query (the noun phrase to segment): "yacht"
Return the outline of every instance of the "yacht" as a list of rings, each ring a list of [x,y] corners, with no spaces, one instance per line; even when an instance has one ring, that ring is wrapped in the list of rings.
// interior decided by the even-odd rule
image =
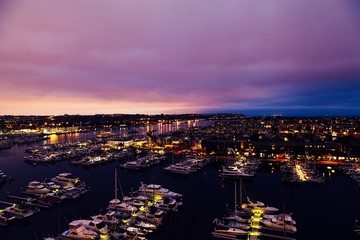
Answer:
[[[74,187],[65,186],[64,188],[63,186],[63,188],[59,190],[59,193],[63,195],[68,199],[72,199],[77,198],[80,196],[80,193],[78,189]]]
[[[242,209],[246,210],[247,211],[251,211],[257,209],[264,211],[264,213],[271,213],[279,211],[279,209],[274,207],[266,206],[265,205],[263,202],[257,201],[253,201],[248,198],[247,197],[248,203],[242,204]]]
[[[176,211],[178,206],[178,202],[174,199],[168,198],[164,198],[164,199],[155,204],[155,207],[162,210],[167,211]],[[181,203],[183,202],[179,202],[179,205],[183,204]]]
[[[291,233],[295,233],[297,231],[296,227],[291,224],[287,224],[283,222],[279,221],[273,221],[273,219],[263,219],[265,220],[261,220],[261,223],[267,227],[276,229],[284,231]]]
[[[120,220],[119,219],[115,217],[115,212],[113,211],[109,211],[105,213],[92,216],[90,217],[94,220],[100,220],[104,222],[106,224],[110,226],[118,225],[120,222]]]
[[[27,218],[33,215],[34,212],[29,208],[31,207],[26,206],[26,205],[22,203],[20,204],[15,204],[11,206],[5,208],[4,211],[5,212],[9,214],[14,216],[14,217],[18,219],[22,219]]]
[[[240,177],[252,177],[255,175],[251,172],[246,171],[244,168],[239,168],[235,165],[236,166],[227,166],[222,168],[224,169],[220,170],[220,177]]]
[[[127,203],[123,202],[118,199],[111,199],[113,200],[109,201],[108,209],[112,210],[115,209],[119,211],[128,212],[133,212],[138,210],[138,208]]]
[[[80,224],[79,223],[85,227],[86,228],[94,231],[102,235],[104,235],[108,234],[109,230],[107,225],[101,220],[100,219],[86,220],[82,219],[80,220],[75,220],[72,222],[76,225]]]
[[[82,183],[79,178],[74,176],[70,173],[61,173],[56,176],[56,177],[50,179],[53,181],[53,182],[59,185],[64,186],[74,186],[75,184],[80,185]]]
[[[182,196],[181,194],[170,191],[168,189],[164,188],[160,185],[156,184],[149,184],[147,185],[143,183],[141,183],[139,190],[141,192],[146,196],[149,195],[158,195],[164,197],[177,198],[181,198]]]
[[[294,221],[291,214],[287,214],[281,213],[283,214],[271,215],[263,215],[263,218],[267,219],[271,219],[275,222],[277,221],[281,221],[292,224],[293,225],[297,224],[296,223],[295,219]]]
[[[235,236],[246,235],[248,234],[248,232],[240,229],[234,228],[228,228],[224,229],[215,229],[215,234],[218,233],[222,234],[226,234]]]
[[[157,228],[158,227],[154,224],[149,223],[142,221],[134,220],[133,223],[134,226],[145,229],[150,230],[156,230]]]
[[[213,222],[217,227],[228,228],[234,228],[238,229],[247,230],[251,228],[250,224],[246,224],[235,221],[225,220],[220,220],[216,218]]]
[[[184,174],[189,174],[195,171],[194,170],[191,166],[190,166],[178,163],[170,165],[169,166],[164,168],[164,170],[171,173]]]
[[[24,192],[28,194],[40,195],[45,194],[50,192],[52,191],[44,186],[44,185],[37,181],[33,181],[29,183]]]
[[[60,237],[62,238],[76,240],[92,240],[99,239],[99,234],[96,232],[90,229],[88,229],[84,226],[81,224],[83,223],[75,220],[69,224],[69,229],[62,233]]]
[[[3,212],[3,210],[0,210],[0,226],[7,226],[11,221],[15,219],[15,216],[12,215],[7,213]]]

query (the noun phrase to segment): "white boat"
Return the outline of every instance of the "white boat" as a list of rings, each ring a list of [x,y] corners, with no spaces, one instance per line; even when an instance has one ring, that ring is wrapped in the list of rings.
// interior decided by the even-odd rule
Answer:
[[[269,219],[263,219],[265,220],[261,220],[261,223],[267,227],[276,229],[292,233],[295,233],[297,231],[296,227],[291,224],[284,224],[284,222],[277,221],[275,222]]]
[[[165,171],[173,173],[182,174],[189,174],[195,171],[194,170],[191,166],[190,166],[178,163],[170,165],[169,166],[164,168]]]
[[[109,230],[107,225],[101,220],[100,219],[88,220],[80,219],[82,220],[75,220],[74,219],[73,224],[78,225],[80,224],[84,226],[85,228],[90,229],[102,235],[104,235],[108,234]]]
[[[45,185],[44,186],[52,191],[55,191],[61,188],[63,186],[53,183],[55,182],[45,182],[41,184]]]
[[[104,222],[106,224],[111,226],[116,225],[117,225],[121,222],[120,221],[119,219],[115,217],[115,212],[113,211],[108,211],[108,212],[104,214],[100,214],[92,216],[90,217],[94,220],[100,220]]]
[[[123,202],[124,202],[131,205],[136,207],[140,207],[145,205],[145,202],[138,199],[136,199],[129,197],[124,196],[123,198]]]
[[[235,221],[241,223],[249,223],[250,221],[249,219],[240,217],[241,216],[235,215],[229,215],[231,216],[226,216],[222,218],[226,220]]]
[[[162,210],[167,211],[176,211],[178,206],[182,205],[182,202],[179,202],[179,205],[178,203],[175,199],[167,198],[163,198],[165,199],[161,200],[155,204],[155,207]]]
[[[158,184],[149,184],[147,185],[143,183],[141,183],[141,185],[139,189],[139,192],[143,193],[146,196],[153,196],[158,195],[163,197],[176,198],[181,198],[182,196],[181,194],[173,192],[165,188]]]
[[[63,186],[63,188],[59,190],[59,193],[65,196],[66,196],[67,199],[74,199],[79,197],[80,195],[80,193],[78,189],[74,187],[65,186],[64,188]]]
[[[109,201],[108,209],[113,210],[115,210],[125,212],[133,212],[138,210],[138,208],[127,203],[123,202],[118,199],[113,199]]]
[[[3,211],[12,215],[16,218],[18,219],[22,219],[27,218],[33,215],[34,212],[27,206],[24,204],[14,204],[14,205],[7,207]]]
[[[138,170],[142,168],[142,165],[137,161],[130,161],[123,164],[120,164],[120,168],[121,167],[125,169]]]
[[[133,222],[134,226],[145,229],[150,230],[156,230],[157,228],[157,226],[153,224],[142,221],[140,221],[134,220]]]
[[[99,234],[96,232],[90,229],[87,229],[84,225],[83,227],[82,223],[75,220],[69,224],[69,229],[63,232],[60,237],[62,238],[76,240],[92,240],[97,239],[99,238]]]
[[[224,228],[234,228],[238,229],[247,230],[251,228],[250,224],[246,224],[235,221],[227,220],[220,220],[216,218],[213,222],[216,226]]]
[[[239,168],[236,166],[227,166],[222,168],[224,169],[220,170],[220,177],[252,177],[255,175],[252,173],[247,171],[243,168]]]
[[[295,219],[294,221],[291,214],[287,214],[281,213],[283,214],[271,215],[267,214],[269,215],[263,215],[263,218],[267,219],[271,219],[275,222],[276,221],[281,221],[292,224],[293,225],[297,224],[296,223]]]
[[[238,236],[243,235],[247,235],[248,233],[249,232],[240,229],[234,228],[228,228],[224,229],[214,229],[215,233],[219,233],[233,235]]]
[[[248,198],[247,199],[248,203],[242,204],[242,209],[246,210],[247,211],[252,211],[257,209],[261,210],[265,213],[271,213],[279,211],[279,209],[274,207],[266,206],[265,205],[263,202],[257,201],[253,201]]]
[[[78,177],[73,176],[71,173],[61,173],[56,176],[56,177],[50,179],[57,184],[61,185],[62,186],[74,186],[76,184],[78,185],[83,184]]]
[[[127,227],[126,230],[127,232],[134,233],[138,235],[143,236],[153,231],[151,230],[143,229],[135,227]]]
[[[44,185],[37,181],[31,181],[33,182],[29,182],[29,183],[25,190],[25,193],[38,195],[45,194],[50,192],[52,191],[44,186]]]

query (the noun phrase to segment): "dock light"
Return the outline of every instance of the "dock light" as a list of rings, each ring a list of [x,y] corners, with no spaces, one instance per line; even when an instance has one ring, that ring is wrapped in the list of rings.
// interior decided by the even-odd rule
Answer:
[[[100,237],[100,239],[109,239],[109,238],[108,234],[101,234]]]
[[[145,211],[145,207],[143,206],[142,206],[138,209],[141,211]]]
[[[162,200],[163,199],[161,195],[155,195],[154,198],[155,203],[156,202]]]
[[[260,232],[256,231],[252,231],[248,234],[250,234],[250,236],[259,236],[262,234]]]

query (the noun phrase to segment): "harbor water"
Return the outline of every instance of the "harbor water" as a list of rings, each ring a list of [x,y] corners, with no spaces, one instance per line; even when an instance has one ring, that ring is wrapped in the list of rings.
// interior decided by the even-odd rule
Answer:
[[[211,233],[214,227],[213,218],[221,218],[226,212],[226,208],[234,207],[234,181],[220,178],[217,173],[222,164],[221,160],[212,162],[198,172],[188,175],[182,176],[166,173],[163,168],[171,163],[171,158],[161,165],[154,166],[140,171],[135,171],[120,169],[117,161],[85,169],[80,166],[71,165],[68,161],[64,161],[46,165],[32,165],[24,162],[24,150],[31,145],[15,145],[11,148],[0,151],[0,169],[16,180],[5,184],[0,187],[0,201],[14,201],[6,197],[10,194],[20,196],[22,191],[30,181],[36,180],[40,181],[49,180],[61,172],[69,172],[83,180],[90,187],[91,191],[77,199],[65,202],[58,207],[44,210],[25,221],[16,223],[6,227],[0,227],[0,240],[38,240],[50,236],[55,236],[67,229],[69,221],[82,218],[88,219],[106,207],[108,203],[114,196],[114,173],[117,169],[122,192],[126,195],[139,187],[141,182],[146,183],[157,183],[171,190],[182,194],[184,204],[180,210],[166,221],[158,230],[148,235],[148,239],[158,240],[179,239],[214,239]],[[330,168],[321,167],[320,171],[326,176],[326,184],[318,184],[288,185],[281,183],[281,176],[278,164],[264,162],[253,179],[244,182],[245,194],[255,200],[261,201],[270,206],[276,207],[292,215],[296,221],[297,233],[293,234],[286,234],[286,236],[300,240],[324,239],[329,240],[343,239],[347,240],[358,239],[354,233],[354,223],[360,216],[360,187],[349,177],[341,173],[335,165]],[[71,134],[52,137],[46,142],[51,143],[86,139],[95,137],[97,133],[92,133]],[[283,232],[272,232],[276,235],[284,236]],[[39,142],[32,145],[43,144]],[[259,239],[272,239],[261,237]]]

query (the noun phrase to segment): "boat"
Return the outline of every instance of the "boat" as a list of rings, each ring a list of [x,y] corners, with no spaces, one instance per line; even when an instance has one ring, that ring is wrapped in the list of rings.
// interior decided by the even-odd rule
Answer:
[[[191,166],[185,165],[180,163],[176,163],[176,164],[169,165],[169,166],[164,168],[164,170],[171,173],[184,174],[189,174],[195,171]]]
[[[32,181],[31,183],[30,181],[24,192],[25,193],[29,194],[40,195],[45,194],[50,192],[52,191],[44,186],[44,185],[37,181]]]
[[[5,212],[9,214],[14,216],[15,218],[20,219],[24,219],[29,217],[33,215],[35,213],[30,209],[31,208],[23,203],[19,203],[21,204],[15,204],[11,206],[5,208],[4,211]]]
[[[63,187],[63,188],[59,190],[59,193],[63,195],[68,199],[74,199],[79,197],[80,195],[80,193],[78,189],[74,187],[68,186],[67,186]]]
[[[249,232],[240,229],[234,228],[227,228],[223,229],[214,229],[215,233],[227,234],[236,236],[247,235],[248,233]]]
[[[124,200],[122,201],[133,206],[138,207],[145,206],[145,202],[138,199],[136,199],[129,197],[124,196],[122,200]]]
[[[0,226],[8,226],[10,222],[14,220],[15,218],[16,217],[12,215],[5,212],[2,211],[4,210],[0,210]]]
[[[138,208],[129,204],[125,202],[123,202],[118,199],[113,199],[109,201],[108,209],[111,210],[115,210],[123,212],[134,212],[138,210]]]
[[[144,167],[137,161],[130,161],[123,164],[120,164],[119,166],[125,169],[134,170],[138,170]]]
[[[134,226],[145,229],[150,230],[156,230],[157,228],[157,226],[153,224],[142,221],[134,220],[133,223]]]
[[[234,228],[239,229],[246,230],[250,229],[251,226],[248,224],[241,223],[236,221],[226,220],[220,220],[216,218],[215,218],[213,222],[217,227],[228,228]]]
[[[135,233],[137,235],[144,236],[149,233],[153,231],[151,230],[149,230],[136,227],[128,227],[127,226],[126,231],[130,233]]]
[[[182,195],[178,193],[173,192],[165,188],[158,184],[148,184],[141,183],[141,185],[139,189],[139,192],[143,193],[146,196],[153,196],[157,195],[162,197],[177,198],[182,198]]]
[[[166,211],[177,211],[177,207],[182,205],[182,202],[178,202],[174,199],[170,198],[165,198],[157,202],[155,205],[156,208]]]
[[[240,168],[235,165],[236,166],[230,165],[232,166],[227,166],[222,168],[224,169],[220,170],[220,177],[228,177],[233,178],[244,177],[242,178],[254,177],[255,174],[254,173],[249,171],[244,168]]]
[[[77,185],[84,184],[79,178],[74,176],[70,173],[61,173],[56,176],[56,177],[50,179],[53,181],[53,182],[62,186],[72,186]]]
[[[99,234],[96,232],[90,229],[88,229],[84,226],[83,226],[81,222],[75,220],[74,222],[69,223],[69,229],[63,232],[60,236],[62,238],[76,240],[92,240],[99,239]]]
[[[118,225],[120,222],[120,220],[119,219],[115,217],[115,212],[113,211],[109,211],[103,214],[100,214],[92,216],[90,217],[94,220],[100,220],[104,222],[106,224],[110,226]]]
[[[291,224],[287,224],[281,221],[273,221],[273,219],[263,219],[265,220],[261,220],[260,222],[267,227],[272,228],[279,230],[280,230],[291,233],[295,233],[297,230],[295,226]]]
[[[260,210],[264,212],[265,213],[273,213],[279,211],[279,209],[274,207],[266,206],[265,205],[263,202],[250,200],[250,198],[247,198],[248,203],[242,204],[242,209],[246,210],[247,211]]]
[[[284,221],[293,225],[297,224],[296,223],[296,221],[292,218],[291,214],[287,214],[281,213],[283,214],[271,215],[267,214],[263,215],[263,218],[267,219],[271,219],[275,222],[276,221]]]
[[[81,219],[79,220],[74,220],[73,223],[74,225],[78,225],[80,224],[85,227],[85,228],[90,229],[102,235],[104,235],[108,234],[109,230],[107,225],[101,220],[100,219],[96,219],[90,220]]]

